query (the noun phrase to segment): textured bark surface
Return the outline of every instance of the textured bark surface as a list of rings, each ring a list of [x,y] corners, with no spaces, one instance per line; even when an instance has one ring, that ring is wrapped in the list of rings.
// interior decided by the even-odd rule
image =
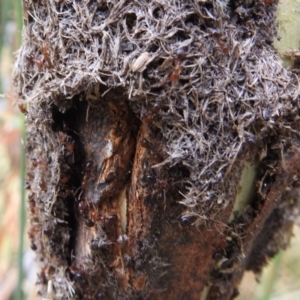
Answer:
[[[275,143],[272,136],[260,153],[263,158],[257,172],[255,196],[241,214],[229,222],[234,206],[229,206],[211,222],[197,227],[193,225],[193,218],[180,218],[183,208],[179,202],[185,187],[182,183],[189,173],[186,167],[179,165],[169,168],[164,166],[152,168],[163,160],[160,131],[152,124],[136,118],[125,101],[116,101],[115,95],[106,99],[107,106],[96,109],[84,101],[74,100],[74,105],[65,115],[53,110],[53,132],[57,135],[63,155],[57,202],[52,207],[52,213],[62,214],[62,207],[68,208],[64,219],[56,222],[47,220],[47,210],[30,195],[32,219],[31,237],[33,249],[39,251],[42,268],[39,283],[66,284],[77,299],[199,299],[205,287],[209,286],[208,299],[232,299],[237,293],[238,284],[245,270],[260,271],[270,257],[276,254],[279,249],[287,245],[287,236],[291,235],[292,216],[298,214],[299,191],[298,187],[300,150],[298,135],[290,137],[291,145],[285,150]],[[28,138],[28,156],[35,154],[28,172],[32,184],[36,184],[45,192],[52,179],[47,167],[51,162],[45,153],[37,150],[45,136],[37,134]],[[228,188],[228,195],[238,191],[243,161],[254,162],[259,155],[251,143],[244,150],[232,170]],[[68,248],[62,248],[67,237],[70,241]],[[65,294],[58,294],[52,298],[64,298]],[[59,282],[61,275],[65,281]]]
[[[27,150],[31,248],[36,252],[40,270],[38,280],[41,298],[56,299],[231,299],[237,295],[239,282],[245,269],[259,273],[268,259],[287,246],[292,224],[299,213],[300,140],[299,135],[299,81],[297,74],[284,69],[272,44],[276,29],[274,22],[277,1],[120,1],[24,1],[25,20],[24,44],[20,52],[15,73],[16,88],[27,117],[28,133]],[[253,172],[252,179],[241,180],[247,165]],[[240,196],[247,189],[249,195]]]

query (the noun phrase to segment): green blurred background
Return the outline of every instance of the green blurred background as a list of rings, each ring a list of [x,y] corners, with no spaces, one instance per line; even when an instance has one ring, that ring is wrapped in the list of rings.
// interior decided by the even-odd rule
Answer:
[[[21,43],[22,17],[22,11],[21,0],[0,0],[0,171],[0,300],[15,299],[37,299],[35,282],[37,270],[34,266],[34,253],[29,247],[26,225],[26,209],[24,185],[24,153],[23,148],[25,140],[24,133],[24,116],[19,112],[16,98],[13,90],[12,77],[12,71],[16,55]],[[239,300],[253,299],[265,300],[269,299],[288,300],[300,299],[300,229],[295,225],[293,234],[297,237],[292,238],[290,247],[284,252],[278,254],[270,263],[259,278],[250,272],[246,273],[241,283]],[[279,14],[280,33],[283,38],[280,42],[276,42],[278,49],[282,52],[300,47],[300,0],[280,0]],[[284,37],[291,35],[290,40]]]

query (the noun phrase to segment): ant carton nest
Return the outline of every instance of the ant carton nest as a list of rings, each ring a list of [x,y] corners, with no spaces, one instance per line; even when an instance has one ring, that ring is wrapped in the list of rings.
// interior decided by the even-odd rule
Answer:
[[[136,145],[152,154],[152,164],[141,162],[140,169],[149,168],[143,174],[144,186],[149,184],[156,189],[159,185],[165,207],[168,207],[168,185],[176,186],[173,206],[178,208],[171,218],[197,227],[218,219],[217,215],[233,207],[244,162],[269,158],[273,167],[278,157],[270,159],[270,152],[283,153],[293,145],[293,138],[298,137],[299,107],[299,78],[283,67],[272,43],[277,29],[274,23],[276,5],[259,0],[229,1],[224,0],[184,1],[153,0],[129,1],[88,0],[84,1],[24,0],[24,17],[23,44],[18,56],[15,72],[15,85],[23,110],[27,112],[28,138],[27,152],[30,193],[32,247],[43,257],[48,257],[52,265],[47,267],[48,276],[60,274],[62,280],[53,282],[58,298],[74,292],[72,285],[62,274],[72,263],[70,253],[76,243],[74,231],[81,233],[76,224],[78,215],[82,216],[86,227],[96,226],[102,233],[92,240],[97,247],[110,244],[110,235],[104,230],[109,222],[114,222],[120,216],[115,207],[103,203],[122,191],[134,172],[130,169],[138,164],[133,158],[142,153]],[[85,275],[77,263],[77,267],[69,268],[70,279],[80,281]],[[106,127],[110,129],[95,140],[93,136]],[[50,238],[47,245],[39,240],[40,235]],[[265,162],[270,178],[275,171]],[[114,279],[107,275],[105,286]],[[123,219],[121,226],[126,233],[126,223]],[[96,180],[92,180],[94,172],[98,172]],[[41,276],[40,281],[45,284],[47,280]],[[97,259],[91,253],[89,260]],[[130,197],[128,190],[122,193]],[[129,238],[123,235],[122,240]]]

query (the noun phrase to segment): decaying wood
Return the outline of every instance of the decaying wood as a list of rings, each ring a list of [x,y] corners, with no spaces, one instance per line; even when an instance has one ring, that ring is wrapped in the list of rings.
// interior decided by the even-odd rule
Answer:
[[[41,297],[60,299],[200,299],[233,299],[237,294],[239,281],[245,269],[258,272],[279,249],[286,247],[292,224],[299,213],[299,94],[299,81],[297,74],[284,69],[272,44],[276,31],[275,23],[276,1],[167,1],[42,1],[24,0],[24,36],[15,71],[15,81],[21,107],[27,115],[27,150],[31,248],[36,252],[40,270],[38,277]],[[249,183],[252,197],[238,204],[239,194]],[[253,181],[241,182],[246,165],[253,168]]]

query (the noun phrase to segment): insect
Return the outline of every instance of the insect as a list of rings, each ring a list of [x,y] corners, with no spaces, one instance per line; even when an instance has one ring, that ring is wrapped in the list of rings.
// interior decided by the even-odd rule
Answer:
[[[113,224],[117,222],[118,220],[118,216],[115,214],[108,215],[104,214],[105,215],[96,212],[95,208],[94,208],[91,213],[91,216],[94,221],[100,221],[105,225],[109,224]]]
[[[37,250],[38,248],[34,241],[35,237],[36,234],[41,232],[41,227],[38,225],[34,225],[29,229],[28,234],[29,238],[31,242],[30,246],[33,251]]]
[[[83,284],[87,284],[86,276],[86,272],[82,267],[70,266],[69,269],[70,272],[73,276],[74,280],[78,282]]]
[[[156,182],[157,182],[159,186],[166,190],[167,190],[171,189],[171,185],[165,180],[156,178]]]
[[[39,187],[40,187],[42,191],[46,191],[47,189],[47,185],[45,181],[43,180],[42,179],[39,183]]]
[[[152,122],[154,118],[160,110],[160,105],[159,103],[155,103],[144,115],[143,117],[143,121],[148,124],[152,123]]]
[[[36,212],[36,205],[35,200],[34,198],[35,194],[31,192],[28,197],[29,206],[31,214],[34,215]]]
[[[48,44],[45,41],[42,45],[41,50],[43,57],[43,59],[38,59],[36,58],[32,55],[26,55],[26,60],[37,65],[39,67],[37,68],[42,68],[45,64],[46,61],[48,68],[52,68],[53,66],[52,62],[51,61]]]
[[[26,57],[27,61],[28,61],[37,65],[39,67],[37,68],[41,68],[45,65],[44,64],[43,60],[39,60],[34,57],[31,55],[26,55]]]
[[[92,211],[91,214],[93,219],[94,213],[95,208],[94,207],[89,200],[88,202],[85,201],[80,201],[78,205],[78,210],[81,216],[83,217],[85,225],[88,227],[92,227],[95,225],[94,221],[90,219],[90,210]]]
[[[93,164],[92,161],[87,161],[85,165],[85,169],[88,171],[90,171]]]
[[[75,145],[75,141],[73,139],[69,139],[71,140],[69,141],[65,144],[67,152],[73,153],[74,151]]]
[[[92,165],[93,165],[91,161],[87,161],[89,162],[86,162],[85,167],[85,171],[81,184],[81,188],[83,192],[87,187],[88,180],[90,176],[90,171],[92,167]]]
[[[38,167],[39,166],[43,169],[47,169],[48,167],[48,163],[42,160],[38,159],[34,159],[32,160],[32,164],[34,167]]]
[[[21,113],[24,113],[22,114],[27,115],[28,113],[27,109],[26,108],[25,104],[19,104],[18,107]]]
[[[177,57],[176,59],[174,68],[171,74],[170,78],[172,82],[177,82],[179,79],[179,74],[180,76],[182,62],[186,56],[187,53],[186,52],[183,48],[179,48],[176,53]]]
[[[84,216],[86,216],[88,213],[88,211],[90,207],[90,203],[85,201],[80,201],[78,205],[78,209],[80,214]]]
[[[48,266],[47,264],[41,268],[40,277],[43,284],[47,284],[48,280],[47,277],[47,273],[46,275],[48,267]]]
[[[43,228],[43,231],[44,235],[49,236],[52,234],[52,228],[48,227],[44,227],[46,228]]]
[[[71,179],[71,175],[69,174],[65,174],[67,173],[63,174],[62,174],[60,178],[60,183],[63,185],[67,184],[70,180]]]
[[[52,68],[53,67],[50,57],[48,44],[44,42],[42,45],[42,46],[41,50],[45,60],[46,60],[47,63],[49,68]]]
[[[87,218],[86,219],[85,217],[84,222],[87,227],[93,227],[95,224],[91,219]]]
[[[59,131],[59,141],[60,143],[63,147],[65,156],[68,160],[69,165],[70,164],[74,163],[75,159],[74,153],[75,145],[75,140],[70,136],[61,131]]]
[[[217,42],[221,49],[222,49],[223,53],[228,54],[229,52],[229,50],[226,44],[222,41],[220,36],[216,37]]]
[[[34,242],[33,241],[30,245],[30,248],[34,251],[36,251],[38,248]]]
[[[143,148],[147,148],[147,149],[151,148],[151,146],[148,140],[146,139],[142,139],[141,141],[141,145]]]
[[[217,43],[221,49],[223,53],[227,54],[229,53],[229,49],[226,44],[226,43],[222,41],[221,37],[221,33],[217,31],[214,31],[213,35],[217,42]]]
[[[86,190],[89,178],[90,178],[90,176],[89,172],[86,172],[83,177],[81,183],[81,188],[83,191]]]

